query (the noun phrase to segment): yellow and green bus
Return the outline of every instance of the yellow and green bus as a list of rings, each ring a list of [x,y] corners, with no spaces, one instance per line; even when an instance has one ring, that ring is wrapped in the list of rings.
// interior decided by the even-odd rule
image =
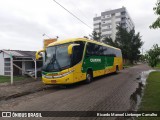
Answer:
[[[40,52],[44,52],[45,56],[45,62],[42,69],[42,80],[44,84],[70,84],[85,80],[88,84],[92,81],[94,77],[101,76],[110,73],[116,72],[123,69],[122,55],[120,49],[107,45],[103,43],[97,42],[93,40],[90,40],[86,38],[73,38],[75,39],[60,40],[52,43],[48,45],[46,49],[38,51],[37,50],[36,57],[38,60],[41,56],[40,57]]]

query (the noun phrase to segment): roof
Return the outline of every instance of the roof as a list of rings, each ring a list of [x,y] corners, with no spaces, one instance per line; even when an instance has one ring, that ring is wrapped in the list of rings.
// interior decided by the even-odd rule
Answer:
[[[120,49],[115,47],[99,42],[95,41],[96,40],[92,40],[85,38],[70,38],[72,39],[68,39],[56,41],[52,43],[49,44],[48,47],[51,46],[62,44],[70,42],[78,41],[82,41],[89,42],[101,45],[109,47],[116,49]]]
[[[3,52],[9,55],[12,55],[13,57],[20,58],[31,58],[35,59],[35,57],[36,51],[28,51],[14,50],[0,50],[0,52]]]

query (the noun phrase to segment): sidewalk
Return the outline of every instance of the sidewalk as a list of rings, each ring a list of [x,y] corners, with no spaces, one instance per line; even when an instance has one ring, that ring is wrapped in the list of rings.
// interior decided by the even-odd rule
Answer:
[[[5,100],[13,98],[18,97],[32,93],[39,91],[43,91],[41,90],[46,89],[49,87],[54,87],[50,85],[44,85],[41,80],[41,79],[36,80],[29,78],[24,80],[14,82],[14,84],[12,85],[9,83],[0,83],[0,100]]]

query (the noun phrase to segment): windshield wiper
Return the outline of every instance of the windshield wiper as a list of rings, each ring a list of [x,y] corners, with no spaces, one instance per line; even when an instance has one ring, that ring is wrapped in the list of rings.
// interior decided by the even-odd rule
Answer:
[[[61,71],[61,67],[57,59],[55,59],[56,62],[60,71]]]
[[[60,70],[61,72],[61,67],[56,57],[56,53],[55,55],[54,53],[49,63],[48,64],[46,69],[48,69],[48,68],[52,63],[53,65],[53,67],[56,63],[57,64],[59,72]],[[52,72],[53,71],[57,70],[55,68],[54,66]]]
[[[56,61],[55,55],[54,53],[46,67],[46,71],[47,69],[49,72],[48,68],[50,65],[50,64],[54,63],[55,59]]]

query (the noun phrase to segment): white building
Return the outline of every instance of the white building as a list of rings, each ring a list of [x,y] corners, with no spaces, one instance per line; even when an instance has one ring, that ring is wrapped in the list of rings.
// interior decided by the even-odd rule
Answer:
[[[0,50],[0,75],[3,75],[10,76],[11,72],[11,64],[15,64],[17,66],[23,70],[21,70],[19,69],[13,65],[13,75],[23,75],[25,70],[26,72],[29,69],[35,69],[35,65],[37,69],[37,67],[41,67],[42,65],[42,60],[38,60],[38,62],[35,58],[35,53],[37,52],[33,51],[28,51],[12,50]],[[12,62],[14,63],[11,63]]]
[[[94,24],[94,31],[99,32],[101,32],[102,37],[109,37],[113,39],[114,41],[115,39],[116,34],[117,30],[116,29],[117,25],[121,25],[120,24],[129,31],[134,28],[134,24],[125,7],[124,7],[117,9],[113,10],[109,10],[101,13],[101,16],[95,17],[93,18]]]

